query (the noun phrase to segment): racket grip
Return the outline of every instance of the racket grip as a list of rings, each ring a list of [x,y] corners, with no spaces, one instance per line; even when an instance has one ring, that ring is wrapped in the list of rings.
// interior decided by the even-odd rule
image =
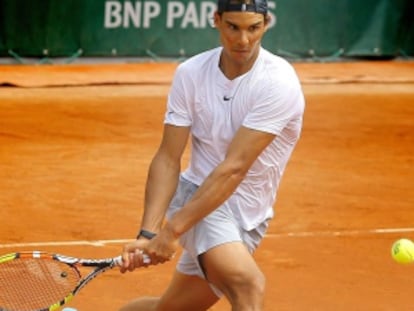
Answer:
[[[114,260],[115,265],[120,266],[122,266],[123,262],[122,256],[117,256],[119,257],[115,257]],[[143,258],[143,262],[146,264],[150,264],[151,262],[151,258],[146,254],[142,253]],[[1,308],[0,310],[1,311]]]
[[[145,264],[150,264],[151,262],[151,258],[146,254],[142,254],[143,256],[143,260]]]

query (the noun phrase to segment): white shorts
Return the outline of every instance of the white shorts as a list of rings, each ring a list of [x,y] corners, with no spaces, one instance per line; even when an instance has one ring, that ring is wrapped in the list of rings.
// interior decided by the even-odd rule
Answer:
[[[199,263],[198,256],[219,245],[232,242],[243,242],[246,246],[250,253],[253,253],[258,246],[264,236],[268,226],[268,221],[263,222],[259,227],[249,231],[244,230],[237,222],[228,208],[221,206],[204,218],[191,229],[181,236],[180,243],[183,248],[183,252],[177,264],[177,270],[184,274],[198,276],[205,279],[203,270]],[[199,186],[181,177],[174,197],[167,212],[167,219],[171,218],[192,196]],[[217,296],[221,297],[222,293],[213,285],[209,284]]]

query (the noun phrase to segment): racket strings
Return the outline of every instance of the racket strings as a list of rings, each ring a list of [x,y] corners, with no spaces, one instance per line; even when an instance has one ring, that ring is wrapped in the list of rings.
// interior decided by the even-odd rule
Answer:
[[[25,258],[10,261],[2,264],[2,269],[0,269],[0,284],[2,284],[0,291],[0,309],[25,311],[42,309],[46,306],[56,303],[71,292],[79,282],[80,276],[76,268],[70,266],[55,260],[40,260],[29,258]]]

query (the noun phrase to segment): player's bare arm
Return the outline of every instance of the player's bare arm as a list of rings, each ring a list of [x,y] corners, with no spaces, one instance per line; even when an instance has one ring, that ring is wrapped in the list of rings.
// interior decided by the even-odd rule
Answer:
[[[164,262],[170,260],[172,256],[176,251],[179,237],[193,226],[200,220],[218,207],[228,199],[244,178],[249,169],[253,163],[265,148],[275,139],[275,135],[242,127],[238,131],[229,147],[225,158],[207,178],[196,192],[190,201],[178,212],[165,225],[158,235],[152,240],[140,245],[139,249],[141,249],[151,257],[152,263]],[[129,267],[129,271],[142,265],[142,258],[136,254],[134,258],[135,264],[133,262]]]
[[[180,127],[169,125],[165,125],[162,140],[158,150],[155,155],[151,163],[148,175],[146,187],[144,213],[141,228],[154,232],[158,232],[161,227],[168,205],[176,189],[179,176],[181,169],[181,159],[187,143],[190,129],[186,127]]]
[[[242,127],[238,131],[230,145],[224,161],[218,165],[203,183],[194,195],[192,199],[166,224],[162,231],[163,234],[175,236],[177,238],[187,231],[201,219],[217,208],[229,198],[243,179],[251,166],[265,148],[275,139],[275,135]]]
[[[141,228],[155,233],[159,231],[162,225],[168,205],[175,191],[181,167],[181,158],[188,140],[189,134],[189,128],[165,125],[161,143],[151,163],[148,175],[146,187],[144,212],[141,224]],[[141,252],[146,249],[149,242],[147,239],[140,239],[129,244],[125,245],[123,254],[124,264],[120,271],[132,270],[145,264]],[[171,255],[169,248],[163,251],[158,249],[159,254],[165,254],[159,258],[152,256],[151,260],[151,264],[155,264],[166,261]]]

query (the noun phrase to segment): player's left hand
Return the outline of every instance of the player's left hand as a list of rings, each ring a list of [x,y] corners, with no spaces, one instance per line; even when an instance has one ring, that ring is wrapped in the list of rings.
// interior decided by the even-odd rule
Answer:
[[[148,240],[140,239],[127,244],[123,247],[122,258],[123,263],[120,269],[121,273],[125,273],[127,271],[132,271],[138,268],[143,266],[147,266],[153,262],[149,263],[144,260],[144,252],[143,250],[145,246],[149,242]]]
[[[166,226],[151,240],[145,239],[139,239],[125,245],[123,249],[122,256],[123,264],[120,269],[121,273],[125,273],[127,271],[132,271],[143,266],[146,267],[149,265],[155,265],[169,261],[174,258],[178,245],[178,240]],[[150,259],[150,261],[145,260],[144,256]]]
[[[173,259],[178,247],[178,239],[174,236],[172,232],[167,225],[152,239],[144,246],[142,250],[149,256],[151,260],[151,264],[163,263],[172,259]]]

